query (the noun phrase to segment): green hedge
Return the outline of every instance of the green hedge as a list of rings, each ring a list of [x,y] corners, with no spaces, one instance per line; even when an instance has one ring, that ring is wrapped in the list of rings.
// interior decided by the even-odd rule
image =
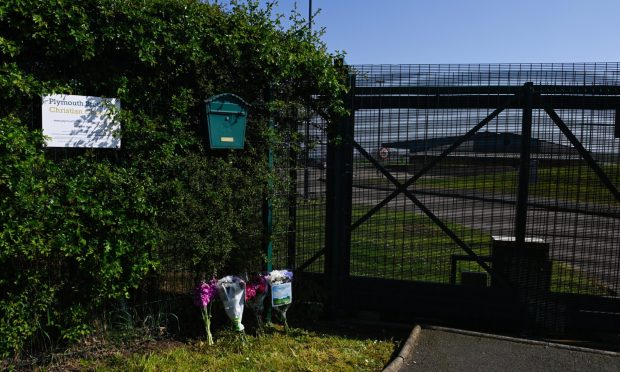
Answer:
[[[328,116],[340,113],[344,78],[316,34],[309,34],[298,17],[290,29],[283,29],[269,7],[261,9],[255,2],[214,5],[192,0],[49,0],[5,0],[0,5],[0,294],[0,359],[15,355],[30,345],[38,346],[73,341],[91,332],[92,322],[111,302],[130,297],[131,290],[140,286],[146,276],[165,270],[173,261],[199,275],[261,266],[260,203],[269,193],[268,180],[275,178],[264,161],[268,145],[276,143],[289,124],[284,114],[306,105],[311,92],[321,96],[310,104]],[[53,93],[116,97],[121,99],[122,150],[46,150],[38,127],[41,95]],[[200,138],[200,102],[221,92],[236,93],[252,104],[244,151],[210,151]],[[268,129],[268,115],[280,118],[275,131]]]

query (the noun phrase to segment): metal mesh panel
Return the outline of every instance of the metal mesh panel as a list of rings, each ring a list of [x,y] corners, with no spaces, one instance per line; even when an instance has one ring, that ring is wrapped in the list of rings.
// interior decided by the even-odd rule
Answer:
[[[274,236],[273,267],[278,268],[300,269],[306,272],[322,272],[324,263],[323,253],[325,234],[325,194],[326,172],[326,152],[327,144],[326,123],[321,117],[312,113],[307,116],[304,111],[285,119],[289,128],[282,142],[278,144],[275,153],[275,167],[278,173],[279,183],[275,190],[277,195],[274,207]]]
[[[327,165],[326,161],[327,141],[326,127],[327,123],[319,115],[312,115],[304,124],[304,139],[303,150],[300,154],[300,163],[302,167],[298,173],[297,188],[299,195],[299,201],[297,213],[297,266],[305,265],[304,272],[323,272],[324,258],[321,253],[325,246],[325,241],[326,169]]]
[[[295,141],[293,134],[288,128],[282,131],[284,137],[280,143],[276,144],[274,151],[274,165],[278,178],[278,184],[274,185],[275,197],[273,201],[273,233],[272,237],[273,245],[273,253],[272,264],[274,269],[280,269],[289,267],[289,247],[295,243],[289,239],[294,238],[295,221],[290,214],[294,212],[296,203],[294,186],[296,177],[296,163],[290,159],[295,159],[295,151],[294,147]]]
[[[518,218],[525,222],[526,237],[539,239],[549,244],[551,267],[550,288],[552,292],[617,295],[620,284],[620,202],[612,190],[620,185],[620,140],[613,135],[617,128],[616,109],[611,109],[620,85],[620,65],[600,64],[414,65],[391,65],[355,66],[355,140],[379,165],[375,164],[358,149],[354,152],[352,225],[350,275],[444,283],[457,282],[483,270],[462,247],[468,247],[483,261],[490,263],[492,237],[515,237]],[[526,219],[517,216],[518,193],[522,152],[523,101],[514,94],[528,81],[534,84],[535,102],[532,108],[532,130],[528,153],[529,159],[527,190]],[[415,178],[408,186],[409,196],[402,192],[385,203],[398,187],[378,169],[381,165],[401,184]],[[543,105],[546,101],[574,137],[573,141]],[[575,139],[597,161],[594,165],[576,148]],[[597,164],[613,186],[607,186],[595,169]],[[443,152],[460,140],[458,146],[448,153]]]

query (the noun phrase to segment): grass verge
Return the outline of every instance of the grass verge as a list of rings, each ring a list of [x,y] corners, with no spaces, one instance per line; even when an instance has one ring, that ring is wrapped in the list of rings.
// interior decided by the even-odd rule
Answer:
[[[299,329],[293,329],[286,335],[280,326],[274,326],[262,337],[246,336],[246,341],[242,342],[238,335],[230,331],[216,333],[216,344],[209,347],[204,341],[195,341],[187,343],[164,344],[164,348],[129,352],[119,351],[112,355],[98,360],[81,359],[73,368],[101,371],[289,371],[379,371],[387,364],[396,349],[398,342],[383,338],[370,338],[354,334],[350,335],[344,332],[332,333]]]

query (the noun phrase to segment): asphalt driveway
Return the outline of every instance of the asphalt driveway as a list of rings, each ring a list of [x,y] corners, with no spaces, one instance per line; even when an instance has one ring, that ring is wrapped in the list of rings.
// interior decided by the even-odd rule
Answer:
[[[490,335],[461,332],[443,329],[431,329],[423,328],[418,337],[417,341],[401,367],[401,371],[523,371],[531,372],[544,371],[620,371],[620,353],[601,351],[540,342]]]

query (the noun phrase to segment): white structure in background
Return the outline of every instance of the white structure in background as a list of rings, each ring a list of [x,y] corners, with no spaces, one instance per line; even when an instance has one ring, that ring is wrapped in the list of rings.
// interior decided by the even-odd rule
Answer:
[[[120,130],[120,123],[115,117],[120,111],[120,100],[115,98],[106,98],[89,96],[67,95],[48,95],[42,97],[42,127],[43,133],[46,137],[46,147],[114,148],[121,148],[121,140],[118,134]]]

